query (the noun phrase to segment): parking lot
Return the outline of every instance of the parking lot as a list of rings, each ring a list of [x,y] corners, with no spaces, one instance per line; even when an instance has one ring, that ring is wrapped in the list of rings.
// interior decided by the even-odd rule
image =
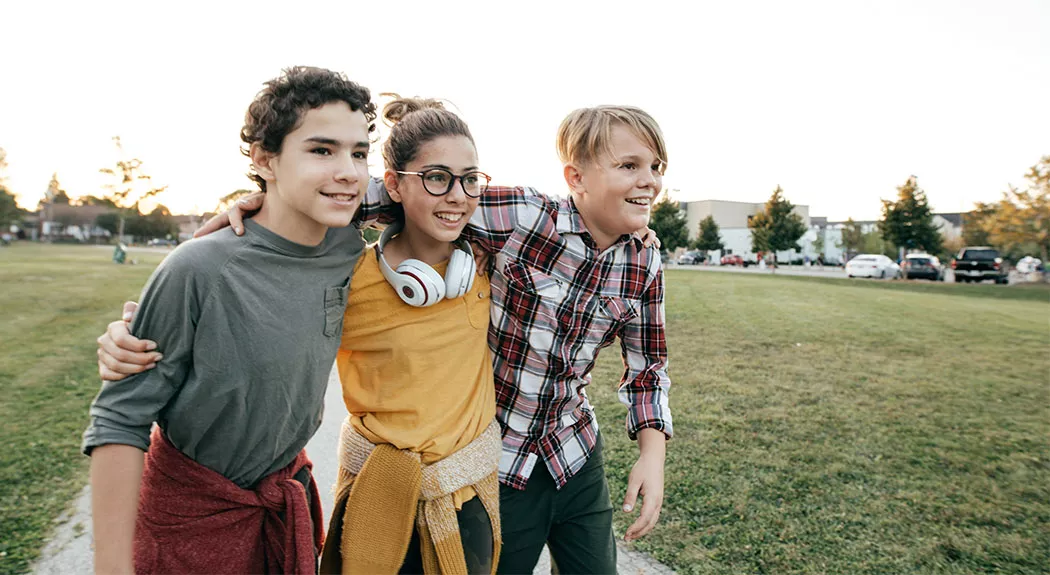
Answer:
[[[826,266],[822,268],[815,266],[806,267],[802,266],[782,266],[774,270],[770,268],[761,269],[753,264],[747,267],[735,266],[705,265],[681,265],[671,262],[666,262],[665,266],[669,269],[674,269],[715,272],[789,275],[841,278],[847,279],[843,267]],[[1011,269],[1009,276],[1009,285],[1033,280]],[[949,284],[954,284],[954,276],[950,268],[946,268],[944,283]],[[888,281],[886,280],[874,280],[863,278],[853,278],[857,281]],[[992,285],[994,281],[988,280],[982,283]],[[929,281],[927,280],[907,280],[911,281]]]

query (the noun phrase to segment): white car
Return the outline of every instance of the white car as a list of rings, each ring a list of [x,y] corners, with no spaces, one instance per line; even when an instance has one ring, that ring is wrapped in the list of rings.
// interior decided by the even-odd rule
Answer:
[[[862,277],[886,279],[895,279],[900,277],[900,268],[898,264],[885,255],[877,254],[860,254],[853,258],[846,264],[845,269],[847,276],[851,278],[856,277]]]

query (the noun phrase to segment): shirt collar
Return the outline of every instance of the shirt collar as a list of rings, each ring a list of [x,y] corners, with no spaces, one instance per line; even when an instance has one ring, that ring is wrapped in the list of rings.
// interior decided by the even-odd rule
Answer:
[[[556,224],[556,229],[559,234],[569,234],[584,235],[593,242],[590,234],[579,211],[575,205],[574,199],[570,196],[560,201],[559,200]],[[642,245],[641,240],[632,234],[629,235],[623,235],[613,244],[613,248],[623,243],[634,243],[637,248],[641,249]]]

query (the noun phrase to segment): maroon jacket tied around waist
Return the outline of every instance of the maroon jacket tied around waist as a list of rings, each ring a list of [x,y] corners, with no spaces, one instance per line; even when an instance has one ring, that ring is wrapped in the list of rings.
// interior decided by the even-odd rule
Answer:
[[[316,559],[323,542],[322,515],[317,488],[311,478],[309,499],[304,484],[294,477],[303,469],[309,474],[313,465],[302,450],[290,465],[266,477],[252,490],[243,489],[222,475],[195,462],[172,445],[158,428],[153,429],[150,448],[146,456],[135,535],[135,571],[142,573],[316,573]]]

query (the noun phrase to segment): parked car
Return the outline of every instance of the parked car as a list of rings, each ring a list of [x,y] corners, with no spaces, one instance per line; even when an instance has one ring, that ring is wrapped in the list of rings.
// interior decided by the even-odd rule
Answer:
[[[846,264],[845,269],[847,276],[851,278],[856,277],[864,277],[884,279],[895,279],[900,277],[900,266],[888,257],[880,254],[860,254],[853,258]]]
[[[743,256],[736,254],[730,254],[722,257],[720,261],[720,265],[734,265],[746,267],[748,266],[748,262],[741,257]]]
[[[980,282],[987,279],[992,279],[998,284],[1004,284],[1008,283],[1007,271],[997,250],[993,248],[984,246],[963,247],[951,262],[951,268],[954,269],[955,282],[968,282],[973,281]]]
[[[147,246],[152,247],[173,247],[178,243],[174,240],[164,239],[157,238],[153,238],[147,242]]]
[[[902,276],[906,279],[928,279],[934,281],[943,281],[944,277],[944,272],[942,264],[937,257],[926,254],[909,254],[905,258],[901,265]]]
[[[697,265],[704,262],[704,255],[698,251],[689,251],[678,257],[677,262],[680,265]]]

